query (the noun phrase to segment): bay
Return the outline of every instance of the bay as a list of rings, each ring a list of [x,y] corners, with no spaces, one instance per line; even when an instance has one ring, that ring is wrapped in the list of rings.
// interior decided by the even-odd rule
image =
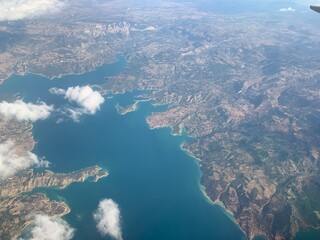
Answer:
[[[111,198],[118,204],[121,212],[121,225],[124,239],[236,239],[245,239],[244,235],[238,227],[220,206],[211,204],[203,194],[199,184],[200,174],[198,162],[181,150],[180,146],[183,141],[190,141],[186,136],[172,136],[169,129],[150,130],[146,121],[146,117],[155,111],[160,111],[161,107],[155,107],[149,102],[140,103],[138,110],[122,116],[117,113],[115,108],[117,104],[124,105],[132,103],[139,92],[128,93],[130,94],[114,95],[103,104],[101,110],[93,116],[88,115],[83,117],[78,123],[68,119],[58,124],[57,119],[61,118],[57,112],[47,120],[39,121],[34,124],[33,133],[37,143],[34,150],[38,156],[42,156],[52,163],[50,169],[56,172],[68,172],[97,164],[109,171],[110,175],[94,183],[89,181],[82,183],[75,183],[63,191],[52,188],[39,190],[48,194],[49,198],[65,200],[71,209],[71,213],[63,217],[71,226],[77,229],[74,239],[110,239],[102,236],[97,232],[92,215],[98,205],[99,201],[105,198]],[[95,71],[79,75],[72,75],[53,80],[31,74],[22,77],[13,76],[0,86],[0,93],[17,93],[27,101],[44,101],[48,104],[53,104],[57,110],[69,103],[60,96],[50,94],[49,89],[53,87],[65,88],[72,86],[104,83],[106,77],[119,73],[125,66],[125,59],[119,58],[117,63],[103,66]]]

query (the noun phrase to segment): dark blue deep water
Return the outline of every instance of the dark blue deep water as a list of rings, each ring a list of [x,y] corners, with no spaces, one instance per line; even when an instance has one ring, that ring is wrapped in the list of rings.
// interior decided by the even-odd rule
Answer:
[[[199,183],[200,173],[197,162],[180,149],[181,142],[191,140],[184,136],[172,136],[169,129],[150,130],[146,122],[146,117],[155,111],[161,111],[161,107],[155,107],[149,102],[140,103],[138,110],[122,116],[116,112],[115,106],[119,104],[124,106],[132,103],[139,92],[134,92],[121,95],[108,95],[100,111],[93,116],[86,115],[77,123],[67,119],[58,125],[59,113],[53,113],[51,117],[43,121],[39,121],[34,124],[33,133],[37,142],[34,151],[38,156],[44,157],[52,163],[50,169],[57,172],[68,172],[94,165],[98,165],[109,171],[109,176],[100,180],[96,183],[88,181],[83,183],[75,183],[66,189],[60,190],[54,188],[37,190],[45,193],[52,199],[66,201],[71,209],[71,213],[63,218],[72,226],[77,229],[74,239],[108,239],[108,236],[103,238],[98,234],[92,215],[101,199],[112,198],[120,207],[122,219],[121,225],[124,239],[149,240],[159,240],[170,239],[174,240],[201,239],[234,240],[246,238],[239,228],[220,206],[211,204],[202,193]],[[119,57],[118,62],[100,67],[95,71],[77,75],[66,76],[59,79],[50,80],[44,77],[31,74],[22,77],[14,76],[4,82],[0,87],[0,95],[18,94],[27,102],[43,101],[54,105],[56,109],[63,107],[69,103],[60,96],[50,94],[49,89],[53,87],[66,88],[70,86],[81,86],[89,84],[101,84],[107,81],[107,77],[115,75],[125,68],[126,62],[124,58]],[[312,239],[319,231],[312,231],[307,233],[300,233],[298,239]]]

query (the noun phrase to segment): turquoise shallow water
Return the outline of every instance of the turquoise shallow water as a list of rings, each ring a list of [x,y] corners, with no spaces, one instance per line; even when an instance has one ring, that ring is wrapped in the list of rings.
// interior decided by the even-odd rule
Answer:
[[[52,163],[51,170],[58,172],[68,172],[97,164],[109,170],[110,175],[96,183],[90,182],[76,183],[63,190],[52,189],[40,190],[47,193],[52,199],[62,199],[68,203],[71,209],[71,213],[64,217],[72,227],[77,229],[75,239],[103,239],[96,230],[92,215],[100,200],[104,198],[111,198],[120,206],[122,221],[123,239],[240,239],[244,237],[237,225],[232,222],[221,207],[209,203],[203,195],[199,186],[200,171],[196,162],[179,148],[183,141],[188,140],[185,136],[177,137],[172,136],[169,129],[150,130],[146,122],[146,117],[153,111],[161,110],[146,102],[140,104],[138,110],[123,116],[119,115],[114,108],[116,104],[124,105],[132,103],[137,92],[123,95],[114,95],[112,99],[107,99],[98,113],[93,116],[84,116],[79,123],[75,123],[70,120],[57,124],[58,113],[53,114],[49,119],[34,123],[33,133],[37,143],[34,151],[38,156],[43,156]],[[104,82],[106,76],[111,76],[120,72],[126,64],[124,58],[120,58],[118,63],[103,66],[96,71],[79,75],[69,76],[53,80],[30,74],[23,77],[13,76],[0,86],[0,93],[19,93],[24,100],[35,102],[40,100],[59,108],[68,102],[60,96],[50,95],[48,91],[51,87],[66,88],[70,86],[83,85],[90,83],[98,84]]]

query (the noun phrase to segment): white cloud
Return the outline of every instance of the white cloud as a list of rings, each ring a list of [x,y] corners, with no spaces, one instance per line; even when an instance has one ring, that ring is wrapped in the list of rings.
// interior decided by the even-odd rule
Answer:
[[[66,112],[65,114],[69,116],[74,122],[79,122],[80,120],[81,115],[84,114],[82,110],[83,109],[76,109],[70,108],[66,108]]]
[[[97,91],[93,90],[90,86],[86,86],[80,87],[81,86],[77,86],[75,87],[70,87],[66,90],[57,88],[52,88],[48,91],[53,94],[59,95],[63,95],[65,99],[69,100],[70,102],[74,102],[80,106],[81,107],[77,109],[67,108],[67,111],[72,119],[76,121],[79,121],[79,117],[83,114],[88,114],[92,115],[96,113],[100,108],[101,104],[103,104],[105,100],[103,96]]]
[[[50,88],[49,91],[51,94],[60,95],[65,95],[66,91],[64,89],[60,89],[55,87],[54,88]]]
[[[94,91],[90,86],[86,86],[82,87],[77,86],[75,87],[69,87],[66,92],[65,96],[69,101],[73,101],[75,102],[84,109],[87,113],[91,114],[95,114],[97,110],[101,109],[100,108],[100,105],[104,102],[104,98],[102,96],[98,91]]]
[[[96,226],[98,230],[102,236],[108,235],[117,240],[122,240],[122,233],[120,223],[120,211],[118,205],[111,199],[104,199],[100,201],[98,208],[94,213],[93,216],[96,223]]]
[[[282,8],[278,11],[283,12],[295,12],[296,10],[294,8],[290,7],[286,8]]]
[[[29,18],[40,17],[38,16],[56,13],[60,11],[65,5],[64,1],[58,0],[0,0],[0,21],[4,21],[9,20],[7,21],[19,20]]]
[[[4,101],[0,102],[0,115],[11,118],[14,118],[20,121],[31,121],[33,122],[38,120],[42,120],[48,118],[50,115],[51,111],[53,111],[53,106],[49,106],[46,104],[42,102],[38,103],[39,104],[26,103],[21,100],[17,100],[11,103]]]
[[[12,176],[19,171],[27,169],[33,166],[38,167],[48,167],[49,163],[49,162],[38,158],[34,153],[30,152],[29,151],[22,155],[18,155],[16,152],[16,148],[15,144],[11,141],[7,141],[3,143],[0,143],[0,179],[4,179],[8,177]]]
[[[36,215],[34,220],[33,223],[34,225],[31,230],[31,238],[27,239],[29,240],[71,240],[74,235],[74,233],[75,229],[71,227],[70,226],[66,221],[60,218],[52,219],[48,216],[44,215]]]

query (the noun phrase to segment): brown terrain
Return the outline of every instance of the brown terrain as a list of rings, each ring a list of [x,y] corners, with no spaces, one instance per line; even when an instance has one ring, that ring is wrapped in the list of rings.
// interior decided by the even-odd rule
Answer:
[[[172,134],[181,134],[183,130],[195,140],[182,145],[185,149],[198,159],[203,174],[201,180],[207,194],[212,201],[221,203],[233,214],[235,219],[250,239],[257,235],[264,235],[269,239],[293,239],[297,232],[320,227],[320,180],[319,176],[320,104],[319,64],[320,36],[317,25],[313,24],[306,13],[284,13],[275,8],[271,12],[247,11],[228,14],[204,11],[194,4],[165,1],[138,3],[112,1],[108,3],[93,3],[85,13],[80,7],[61,13],[59,19],[26,22],[23,26],[0,23],[0,32],[18,35],[23,27],[23,36],[0,52],[0,77],[4,80],[12,74],[22,75],[30,72],[52,77],[94,70],[97,66],[115,61],[115,54],[122,53],[128,61],[127,68],[120,75],[108,79],[103,86],[105,92],[123,93],[135,90],[149,90],[139,97],[152,102],[156,105],[167,105],[167,111],[153,113],[147,120],[151,128],[172,127]],[[27,149],[33,148],[28,124],[14,124],[1,119],[0,128],[2,141],[6,138],[20,139],[20,145]],[[87,176],[59,175],[49,172],[34,175],[31,170],[23,176],[32,176],[31,186],[8,191],[19,192],[41,186],[41,179],[51,179],[49,186],[56,185],[64,188],[71,181],[80,181]],[[31,209],[35,201],[44,201],[44,195],[34,195],[35,200],[24,199],[29,195],[19,195],[18,203],[29,200]],[[136,104],[125,108],[118,108],[121,114],[135,109]],[[57,209],[68,209],[55,202]],[[17,232],[27,223],[26,217]],[[53,202],[49,202],[48,208],[52,210]],[[11,219],[9,225],[16,221],[16,217]]]

